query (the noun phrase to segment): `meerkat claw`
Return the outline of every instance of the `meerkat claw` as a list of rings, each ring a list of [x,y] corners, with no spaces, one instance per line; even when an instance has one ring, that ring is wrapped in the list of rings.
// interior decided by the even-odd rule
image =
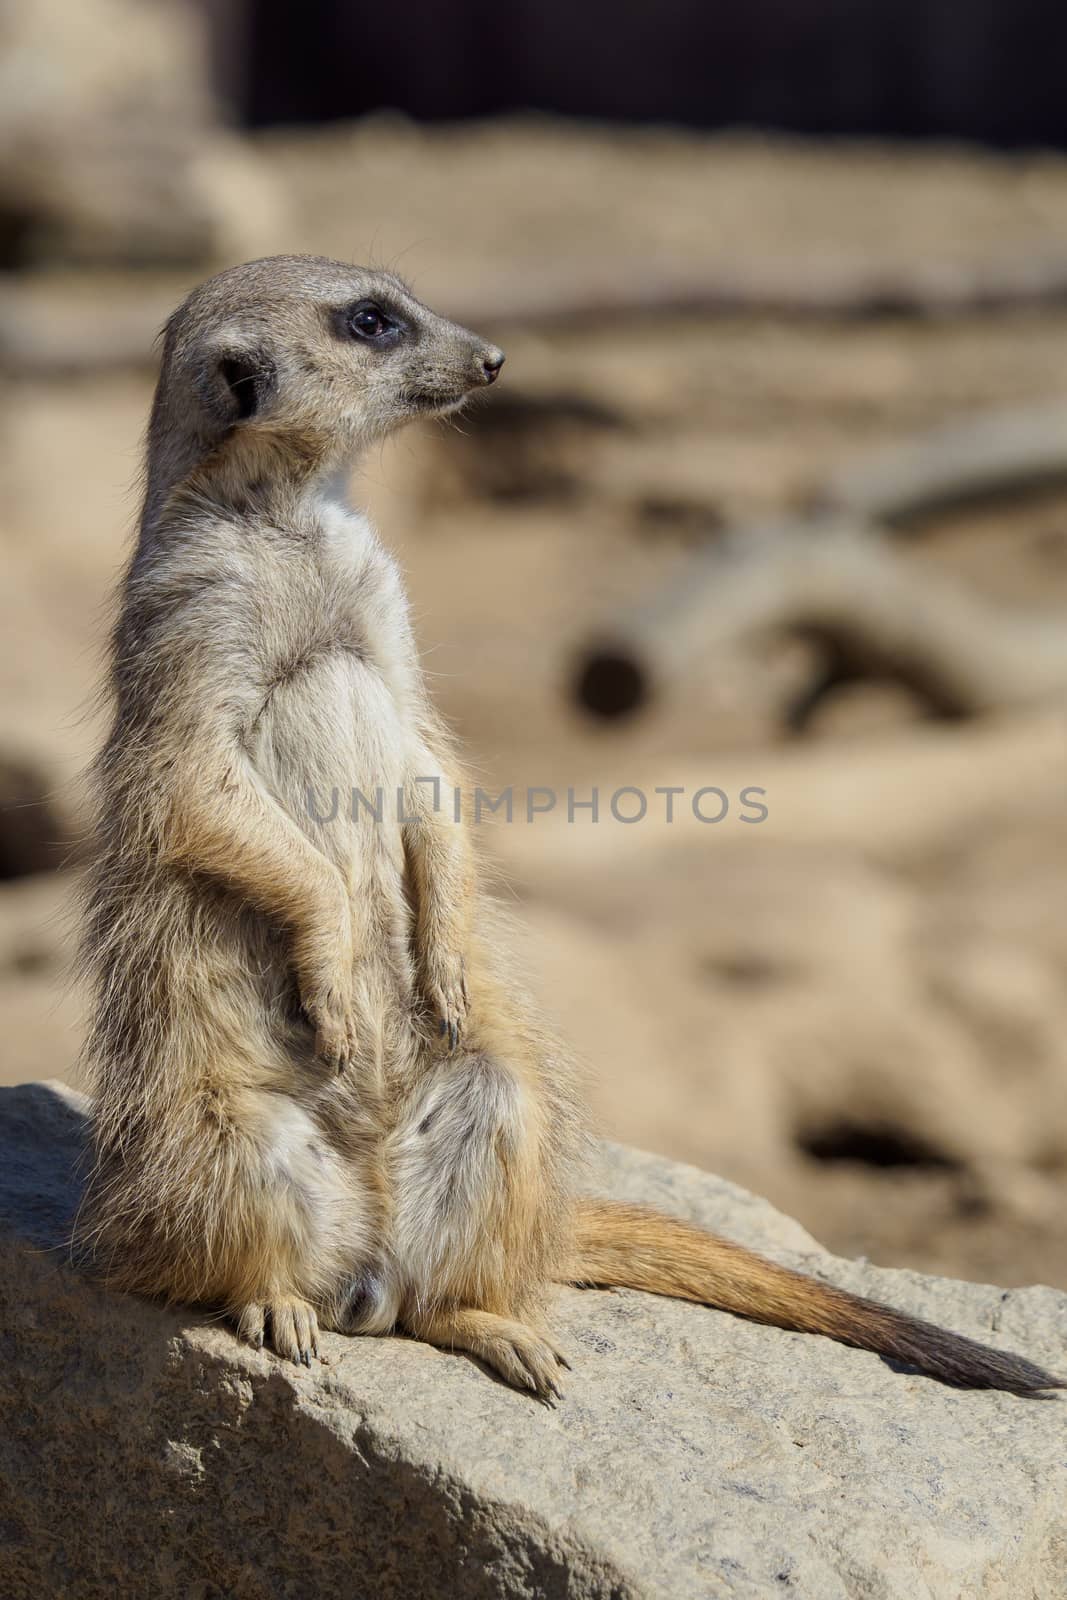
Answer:
[[[238,1337],[258,1351],[263,1348],[265,1336],[265,1307],[257,1303],[250,1303],[243,1307],[236,1319]]]
[[[445,1049],[450,1053],[454,1052],[459,1044],[462,1028],[461,1022],[449,1006],[442,1005],[440,1008],[443,1013],[439,1018],[438,1025],[438,1037],[445,1041]]]
[[[320,1021],[316,1033],[316,1053],[320,1059],[334,1067],[338,1074],[343,1073],[356,1059],[357,1046],[354,1028],[343,1024],[339,1026],[326,1021]]]

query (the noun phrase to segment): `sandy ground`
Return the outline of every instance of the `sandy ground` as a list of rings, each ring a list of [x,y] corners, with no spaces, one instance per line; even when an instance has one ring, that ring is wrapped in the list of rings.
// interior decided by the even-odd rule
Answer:
[[[608,798],[620,786],[764,787],[768,820],[745,828],[736,804],[721,825],[572,825],[555,816],[485,827],[485,844],[524,920],[526,954],[545,1003],[589,1063],[594,1112],[608,1134],[718,1170],[767,1194],[839,1251],[998,1281],[1067,1283],[1062,1205],[1067,1186],[1067,932],[1060,885],[1067,856],[1067,773],[1060,712],[1040,708],[950,724],[931,722],[904,691],[862,683],[826,703],[802,739],[785,735],[783,710],[814,672],[811,648],[771,638],[698,664],[642,717],[605,728],[578,712],[569,693],[576,650],[619,605],[656,592],[722,526],[794,505],[839,464],[961,413],[1067,398],[1067,309],[935,319],[645,315],[524,325],[504,314],[523,298],[596,281],[605,261],[678,280],[706,263],[781,283],[783,275],[942,272],[1060,247],[1067,164],[774,147],[664,135],[566,134],[542,125],[427,136],[388,126],[264,140],[290,201],[285,247],[397,260],[433,302],[476,318],[481,300],[509,358],[498,404],[454,426],[411,430],[364,464],[356,486],[404,563],[433,687],[487,791],[540,785]],[[2,836],[29,861],[35,817],[75,863],[83,814],[78,776],[102,726],[92,701],[110,586],[128,540],[151,373],[90,371],[67,377],[16,376],[1,398],[0,536],[8,578],[0,595],[0,759],[9,796]],[[0,887],[0,1082],[73,1073],[79,1032],[78,999],[62,986],[75,868],[11,878]],[[1067,490],[928,518],[900,542],[901,559],[1026,613],[1067,617]],[[132,301],[148,316],[180,290],[178,277],[44,275],[22,288],[38,314],[107,318]]]

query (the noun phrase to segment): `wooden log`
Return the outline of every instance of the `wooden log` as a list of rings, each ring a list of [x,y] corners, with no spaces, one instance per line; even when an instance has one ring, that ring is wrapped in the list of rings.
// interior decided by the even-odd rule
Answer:
[[[946,504],[1039,488],[1067,478],[1067,406],[989,415],[950,426],[841,470],[826,482],[809,513],[758,526],[738,528],[709,540],[660,592],[605,622],[580,653],[573,687],[578,704],[600,718],[631,715],[709,657],[764,629],[778,629],[814,639],[822,646],[824,682],[793,715],[801,726],[828,685],[846,678],[877,677],[901,681],[941,715],[970,715],[1007,706],[1040,702],[1067,691],[1067,629],[1063,621],[1013,613],[907,564],[875,524],[899,525]]]
[[[576,686],[580,705],[604,718],[632,713],[709,660],[757,633],[775,628],[810,638],[825,646],[840,674],[898,680],[919,695],[938,715],[961,716],[1044,701],[1067,692],[1067,631],[1062,620],[1011,612],[964,591],[946,578],[909,567],[890,542],[869,526],[833,518],[804,518],[732,533],[707,545],[669,586],[620,617],[591,644],[581,661]]]

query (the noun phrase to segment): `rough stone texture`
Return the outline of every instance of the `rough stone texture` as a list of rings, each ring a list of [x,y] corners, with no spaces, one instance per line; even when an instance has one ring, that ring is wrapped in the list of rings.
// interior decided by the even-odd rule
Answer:
[[[8,1600],[96,1597],[414,1597],[688,1596],[1035,1600],[1067,1593],[1067,1452],[1064,1403],[955,1392],[857,1351],[637,1293],[560,1293],[559,1325],[575,1361],[567,1399],[549,1411],[491,1379],[471,1360],[400,1339],[326,1340],[327,1364],[306,1373],[244,1348],[212,1321],[104,1294],[72,1271],[64,1245],[77,1203],[76,1163],[84,1141],[84,1102],[55,1085],[0,1090],[0,1330],[0,1593]],[[835,1261],[770,1206],[709,1175],[614,1146],[605,1152],[605,1183],[618,1196],[651,1201],[857,1288],[1061,1368],[1067,1363],[1067,1296],[1045,1288],[1011,1292]]]

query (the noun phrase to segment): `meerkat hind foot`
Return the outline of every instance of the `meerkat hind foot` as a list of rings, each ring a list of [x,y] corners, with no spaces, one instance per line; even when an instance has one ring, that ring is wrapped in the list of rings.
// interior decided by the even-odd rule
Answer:
[[[547,1405],[562,1397],[561,1369],[571,1366],[566,1357],[547,1336],[523,1323],[492,1313],[470,1308],[449,1308],[412,1321],[409,1330],[418,1338],[447,1350],[464,1350],[474,1355],[515,1388],[532,1392]]]
[[[250,1302],[241,1309],[236,1319],[238,1336],[258,1350],[263,1347],[269,1323],[271,1345],[280,1357],[310,1367],[312,1356],[318,1357],[318,1324],[315,1311],[309,1303],[297,1297],[279,1296],[264,1303]]]

